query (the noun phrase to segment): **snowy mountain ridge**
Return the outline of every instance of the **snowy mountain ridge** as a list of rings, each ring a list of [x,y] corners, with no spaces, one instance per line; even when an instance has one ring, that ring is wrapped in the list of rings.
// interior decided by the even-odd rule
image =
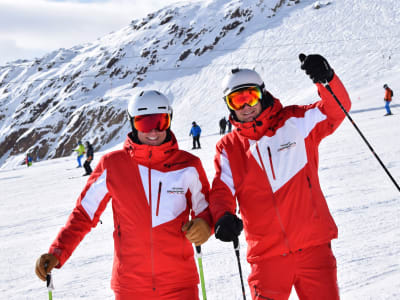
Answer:
[[[266,79],[267,86],[274,95],[277,90],[287,98],[286,104],[303,101],[309,96],[315,97],[313,88],[299,68],[297,55],[305,50],[325,54],[343,80],[354,81],[355,87],[369,83],[359,82],[357,75],[368,71],[370,83],[387,76],[398,66],[398,48],[388,47],[388,40],[399,39],[398,34],[393,37],[392,28],[399,13],[395,0],[386,0],[380,5],[373,1],[247,0],[209,0],[177,7],[170,6],[153,13],[140,20],[134,20],[129,26],[101,38],[95,42],[76,46],[70,49],[60,49],[33,61],[19,61],[0,67],[0,167],[7,168],[21,163],[26,152],[31,154],[35,160],[39,160],[70,155],[78,140],[90,140],[94,145],[96,151],[106,149],[122,142],[129,130],[125,112],[127,100],[141,88],[154,88],[163,91],[174,104],[174,120],[173,129],[178,138],[187,136],[191,121],[196,120],[209,134],[215,131],[217,120],[227,113],[221,97],[219,84],[227,70],[236,66],[256,68]],[[374,74],[377,63],[387,66],[388,74]],[[207,113],[215,116],[215,124],[209,123]],[[307,86],[300,95],[293,87]],[[382,14],[382,18],[377,19],[376,14]],[[189,107],[191,114],[185,113]]]
[[[270,18],[286,1],[269,0],[256,3],[252,1],[214,1],[205,6],[197,5],[188,5],[180,7],[168,7],[148,15],[145,19],[132,21],[130,25],[117,32],[109,34],[96,42],[67,49],[60,49],[34,61],[12,63],[0,68],[0,118],[1,122],[0,157],[0,166],[11,156],[29,153],[37,160],[69,155],[79,139],[91,140],[98,151],[103,145],[123,140],[124,134],[126,100],[140,87],[148,85],[152,80],[153,71],[184,68],[200,61],[206,53],[212,51],[228,33],[240,34],[256,13],[260,13]],[[216,13],[209,16],[210,10]]]

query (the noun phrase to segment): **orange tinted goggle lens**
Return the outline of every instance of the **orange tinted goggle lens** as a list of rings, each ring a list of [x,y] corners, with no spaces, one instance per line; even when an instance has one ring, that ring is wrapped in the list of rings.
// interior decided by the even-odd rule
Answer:
[[[143,132],[150,132],[151,130],[156,129],[159,131],[163,131],[169,128],[170,127],[171,119],[169,114],[165,113],[161,114],[153,114],[137,116],[134,117],[134,126],[136,130]]]
[[[226,96],[226,101],[229,108],[233,110],[238,110],[243,108],[245,104],[252,106],[256,105],[262,97],[262,93],[260,88],[255,86],[256,87],[245,87],[241,89],[235,91]]]

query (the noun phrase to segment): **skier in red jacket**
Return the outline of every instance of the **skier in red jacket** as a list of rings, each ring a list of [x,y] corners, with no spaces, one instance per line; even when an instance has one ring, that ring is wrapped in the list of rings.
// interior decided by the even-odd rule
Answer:
[[[316,84],[321,100],[309,105],[294,105],[285,107],[265,89],[265,84],[257,72],[247,69],[234,69],[223,81],[224,98],[230,112],[230,120],[237,129],[222,138],[217,144],[215,162],[216,173],[210,193],[210,210],[215,222],[215,237],[223,241],[235,241],[244,227],[247,244],[247,259],[251,266],[251,272],[248,281],[253,299],[288,299],[293,285],[300,299],[339,299],[336,262],[330,243],[332,239],[337,238],[337,228],[331,215],[320,187],[318,176],[318,146],[322,139],[335,131],[342,121],[345,115],[328,90],[321,83],[329,82],[330,87],[342,102],[344,107],[349,111],[351,103],[346,90],[325,59],[319,55],[302,56],[301,66]],[[242,220],[235,215],[237,200]]]
[[[198,277],[192,244],[200,245],[207,241],[211,233],[212,222],[208,206],[209,183],[199,158],[185,151],[179,150],[176,139],[170,128],[172,110],[166,97],[157,91],[143,91],[129,103],[128,114],[133,130],[128,136],[122,149],[104,155],[90,177],[77,202],[76,206],[47,253],[39,257],[36,264],[36,273],[40,279],[44,280],[53,267],[60,268],[67,260],[83,238],[97,223],[108,202],[112,202],[114,221],[114,257],[111,286],[115,293],[115,298],[123,300],[180,299],[189,300],[198,299]]]

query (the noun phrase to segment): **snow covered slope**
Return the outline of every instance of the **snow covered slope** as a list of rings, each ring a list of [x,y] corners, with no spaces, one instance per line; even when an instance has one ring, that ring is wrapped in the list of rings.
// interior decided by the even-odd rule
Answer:
[[[345,120],[336,133],[322,141],[320,148],[320,170],[321,184],[334,218],[339,228],[339,238],[332,242],[338,265],[338,279],[342,300],[400,299],[400,197],[395,188],[349,122]],[[44,283],[34,275],[34,262],[40,254],[46,251],[60,228],[64,225],[88,177],[81,177],[82,169],[76,169],[75,156],[34,163],[30,169],[23,166],[10,170],[0,171],[0,188],[1,192],[0,211],[0,293],[2,299],[46,299],[47,293]],[[112,233],[113,229],[112,211],[110,204],[100,219],[104,222],[91,231],[82,242],[62,269],[53,271],[55,288],[54,299],[114,299],[109,285],[111,274],[113,251]],[[232,244],[218,241],[213,236],[203,247],[203,264],[208,300],[242,299],[238,268]],[[353,116],[395,178],[400,182],[400,144],[397,139],[400,113],[400,107],[395,107],[393,116],[383,117],[383,109],[355,112]],[[201,158],[210,182],[214,176],[213,159],[215,143],[220,137],[216,131],[201,138],[202,149],[191,151]],[[243,234],[240,238],[241,250],[241,262],[245,281],[251,269],[245,259],[246,245]],[[191,139],[180,139],[180,148],[191,149]],[[102,153],[95,153],[95,164]],[[246,283],[247,298],[250,299],[250,292]],[[297,299],[294,291],[290,299]],[[379,97],[378,93],[371,96]]]

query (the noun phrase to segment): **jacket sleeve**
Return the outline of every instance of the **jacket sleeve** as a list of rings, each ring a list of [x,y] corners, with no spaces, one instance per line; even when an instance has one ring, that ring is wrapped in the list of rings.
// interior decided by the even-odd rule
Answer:
[[[326,89],[324,85],[317,83],[318,92],[321,98],[322,99],[313,104],[305,106],[305,113],[304,124],[299,125],[303,134],[304,139],[310,134],[312,139],[318,144],[325,137],[331,134],[335,131],[345,118],[345,114],[331,93]],[[336,96],[344,108],[349,111],[351,107],[351,102],[348,93],[337,75],[334,75],[334,77],[329,83],[329,85]]]
[[[84,237],[91,229],[91,228],[96,226],[102,213],[106,207],[110,197],[107,187],[107,170],[105,166],[104,158],[102,158],[90,177],[78,199],[75,207],[69,217],[65,225],[59,232],[56,238],[50,247],[49,252],[58,258],[59,264],[55,267],[59,268],[63,266],[74,250],[79,244]]]
[[[196,170],[199,177],[191,182],[190,190],[191,194],[190,199],[192,210],[191,215],[192,219],[195,218],[202,218],[208,223],[211,228],[213,228],[213,224],[211,214],[209,210],[209,194],[210,186],[206,174],[202,165],[200,159],[197,159],[196,164]]]
[[[214,160],[214,164],[216,171],[215,177],[214,177],[211,190],[210,191],[210,211],[213,219],[214,225],[218,220],[225,212],[229,212],[235,215],[236,207],[236,192],[234,184],[233,179],[230,162],[227,154],[223,146],[219,143],[217,146],[217,150],[216,155]]]

